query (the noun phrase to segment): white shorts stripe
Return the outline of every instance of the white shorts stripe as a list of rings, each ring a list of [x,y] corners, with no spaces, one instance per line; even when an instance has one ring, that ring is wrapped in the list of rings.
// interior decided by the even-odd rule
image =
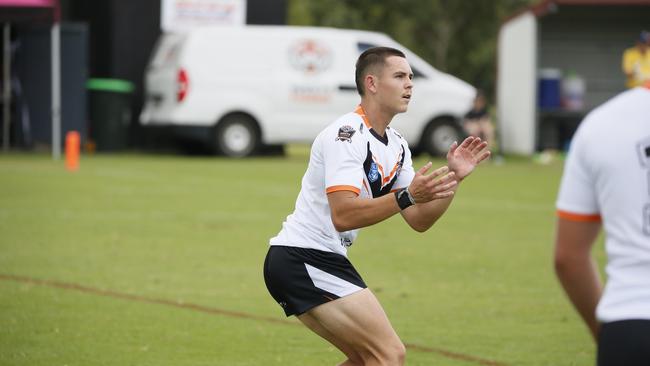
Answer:
[[[312,281],[315,287],[336,295],[340,297],[346,296],[363,289],[363,288],[337,277],[305,263],[305,266]]]

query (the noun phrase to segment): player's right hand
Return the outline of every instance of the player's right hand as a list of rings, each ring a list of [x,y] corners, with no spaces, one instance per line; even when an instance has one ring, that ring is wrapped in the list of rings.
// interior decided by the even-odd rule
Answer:
[[[425,203],[437,199],[441,199],[450,197],[454,194],[457,184],[455,173],[450,171],[448,166],[444,166],[434,170],[430,174],[426,174],[433,165],[430,161],[416,172],[415,176],[408,188],[408,190],[416,203]]]

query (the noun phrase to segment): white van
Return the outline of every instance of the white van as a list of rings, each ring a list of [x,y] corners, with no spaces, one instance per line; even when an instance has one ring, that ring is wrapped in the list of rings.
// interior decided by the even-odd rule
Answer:
[[[204,27],[182,34],[163,34],[157,44],[146,72],[145,89],[145,104],[139,120],[143,126],[173,126],[176,133],[200,137],[217,151],[229,156],[238,157],[254,154],[262,145],[280,145],[292,142],[311,143],[321,129],[343,114],[353,110],[360,101],[354,81],[355,62],[362,51],[372,46],[387,46],[399,49],[405,53],[414,73],[414,93],[407,113],[397,115],[391,125],[401,132],[415,151],[421,150],[436,155],[445,153],[449,145],[462,137],[461,119],[470,108],[476,92],[473,87],[457,78],[437,70],[388,36],[374,32],[328,28],[281,26],[245,26],[241,27]]]

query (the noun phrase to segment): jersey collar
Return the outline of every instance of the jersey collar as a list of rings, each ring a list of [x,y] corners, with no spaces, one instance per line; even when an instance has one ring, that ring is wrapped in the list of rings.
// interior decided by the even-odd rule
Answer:
[[[364,110],[363,109],[361,105],[358,105],[354,112],[360,116],[361,116],[366,127],[366,128],[371,129],[372,129],[372,127],[368,120]]]
[[[384,136],[379,135],[372,127],[368,120],[364,110],[363,109],[361,105],[358,105],[354,112],[359,115],[362,119],[366,127],[369,131],[374,137],[385,145],[388,145],[388,131],[389,127],[387,126]]]

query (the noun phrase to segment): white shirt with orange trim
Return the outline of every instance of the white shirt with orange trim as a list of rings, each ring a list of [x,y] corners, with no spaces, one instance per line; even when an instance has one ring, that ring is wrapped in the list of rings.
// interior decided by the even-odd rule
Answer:
[[[586,221],[602,219],[606,236],[606,250],[608,258],[606,269],[608,280],[597,310],[597,318],[602,322],[630,319],[650,319],[650,90],[639,87],[622,93],[593,111],[584,119],[574,136],[565,166],[557,204],[558,216],[569,220]]]
[[[338,232],[332,223],[327,194],[335,191],[344,190],[355,192],[362,198],[373,198],[385,195],[409,185],[415,175],[412,165],[411,154],[406,141],[400,134],[390,127],[386,129],[384,136],[378,135],[371,127],[361,107],[341,117],[322,131],[315,140],[312,146],[308,168],[302,180],[302,187],[297,199],[294,212],[287,217],[279,234],[270,240],[270,245],[276,245],[309,248],[336,253],[347,256],[347,248],[354,242],[359,230]]]

